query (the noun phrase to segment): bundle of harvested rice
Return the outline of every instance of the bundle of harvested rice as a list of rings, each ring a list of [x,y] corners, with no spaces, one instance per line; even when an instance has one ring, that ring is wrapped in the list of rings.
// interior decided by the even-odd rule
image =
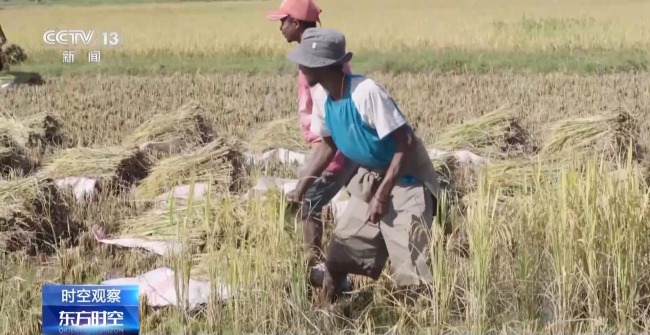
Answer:
[[[17,145],[23,148],[27,148],[29,146],[30,134],[32,133],[32,129],[24,122],[4,112],[0,117],[0,129]]]
[[[273,149],[280,148],[285,148],[291,150],[306,151],[308,148],[304,140],[301,135],[300,124],[296,118],[286,118],[269,122],[265,124],[259,129],[253,132],[253,136],[248,141],[248,149],[253,152],[262,152]]]
[[[84,177],[99,180],[102,189],[119,190],[123,188],[127,188],[147,176],[152,163],[148,155],[136,148],[106,147],[97,147],[93,148],[83,147],[75,147],[57,152],[38,174],[44,177],[55,179],[70,177]]]
[[[469,122],[451,127],[442,133],[436,140],[434,144],[435,148],[441,148],[450,150],[465,149],[471,149],[482,156],[486,156],[490,154],[506,153],[508,155],[520,153],[530,153],[536,150],[534,147],[533,140],[529,133],[522,127],[519,120],[512,111],[505,106],[498,109]]]
[[[474,170],[473,173],[484,173],[484,178],[489,181],[491,188],[500,188],[504,195],[509,195],[526,193],[530,193],[540,186],[557,180],[562,167],[565,162],[554,160],[543,160],[535,159],[522,158],[518,159],[513,159],[496,161],[490,164]],[[474,179],[467,193],[476,191],[476,179],[471,176],[468,180]]]
[[[147,239],[161,241],[178,240],[188,240],[193,249],[205,245],[207,233],[211,227],[212,223],[205,222],[206,217],[215,217],[210,213],[215,205],[214,200],[210,201],[204,198],[181,204],[176,204],[172,207],[163,209],[152,209],[140,216],[126,220],[122,225],[119,233],[120,237],[127,237]]]
[[[165,193],[158,196],[154,199],[156,203],[155,206],[158,208],[164,208],[168,207],[172,204],[183,204],[192,199],[200,200],[210,195],[212,191],[208,183],[193,183],[195,184],[183,185],[173,187],[171,191]]]
[[[465,178],[472,166],[488,164],[489,160],[474,154],[468,150],[447,151],[436,149],[429,149],[428,152],[435,169],[438,173],[441,186],[446,187],[451,187],[451,191],[459,191],[452,186],[455,185],[462,185]]]
[[[184,184],[189,184],[193,182],[206,182],[214,184],[217,188],[222,187],[233,190],[239,185],[239,179],[242,175],[244,158],[239,144],[219,137],[205,146],[184,154],[163,159],[156,163],[149,175],[140,182],[135,191],[136,198],[143,200],[151,200],[165,192],[171,191],[174,187]]]
[[[639,143],[639,132],[637,120],[631,114],[619,109],[588,117],[562,120],[550,126],[550,135],[546,140],[540,154],[544,156],[550,156],[564,153],[575,157],[595,154],[603,155],[607,158],[624,158],[631,149],[634,159],[640,159],[641,149]]]
[[[2,58],[1,62],[4,64],[19,64],[27,60],[27,55],[23,48],[16,44],[10,43],[11,44],[6,44],[1,47],[0,53],[0,57]]]
[[[124,144],[128,146],[138,146],[158,148],[164,146],[168,150],[156,150],[169,154],[206,144],[214,139],[214,132],[212,128],[209,116],[195,101],[182,106],[176,112],[155,115],[147,121],[139,126],[131,135],[124,139]]]
[[[51,180],[31,177],[0,181],[0,235],[0,248],[9,251],[23,250],[32,254],[41,251],[48,252],[53,250],[52,245],[65,238],[75,238],[81,226],[68,219],[69,209],[64,197],[57,189]]]
[[[27,134],[22,124],[18,123],[14,125],[8,124],[2,124],[2,118],[0,118],[0,175],[7,176],[16,171],[19,175],[28,173],[36,166],[36,162],[31,156],[26,146],[27,142]]]
[[[60,146],[64,144],[66,140],[64,124],[63,120],[59,114],[48,111],[31,116],[21,121],[29,128],[28,146],[44,148],[46,146]]]

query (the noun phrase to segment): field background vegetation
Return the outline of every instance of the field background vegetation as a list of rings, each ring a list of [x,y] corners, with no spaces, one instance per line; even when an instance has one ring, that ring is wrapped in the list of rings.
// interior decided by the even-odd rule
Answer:
[[[468,236],[470,255],[464,258],[437,242],[431,246],[436,293],[429,306],[408,307],[392,301],[383,288],[389,281],[387,272],[368,299],[354,302],[335,313],[315,309],[308,298],[300,247],[301,236],[279,197],[264,203],[239,204],[233,195],[223,195],[215,216],[193,218],[224,233],[218,242],[209,238],[207,254],[168,259],[135,250],[117,251],[98,244],[86,230],[76,244],[59,244],[56,254],[34,257],[17,252],[0,256],[0,334],[40,334],[40,285],[45,282],[96,283],[110,276],[135,276],[164,265],[186,274],[198,256],[202,266],[191,270],[213,280],[220,278],[246,289],[245,293],[223,305],[213,301],[197,316],[176,309],[144,310],[142,334],[174,334],[343,333],[350,334],[529,333],[646,333],[650,331],[648,214],[647,171],[643,164],[620,163],[617,169],[603,163],[612,157],[588,157],[566,153],[578,160],[565,163],[549,182],[541,173],[508,175],[509,180],[526,179],[534,190],[505,198],[496,185],[504,180],[478,178],[479,189],[463,216],[454,218],[453,225]],[[433,144],[444,129],[478,117],[507,103],[537,140],[548,140],[550,124],[558,120],[583,117],[622,108],[638,116],[641,145],[650,146],[648,113],[650,104],[650,1],[562,1],[320,0],[323,24],[346,33],[354,71],[369,74],[387,88],[427,144]],[[273,120],[295,117],[298,132],[296,69],[283,58],[291,48],[281,36],[278,23],[266,21],[264,14],[280,1],[239,1],[143,3],[69,0],[38,3],[12,1],[0,9],[0,23],[10,42],[23,46],[29,57],[27,62],[9,70],[41,72],[47,84],[0,92],[0,109],[22,118],[47,110],[62,114],[69,137],[78,146],[116,146],[142,122],[161,112],[171,113],[193,99],[212,115],[216,133],[246,141],[257,135],[255,130]],[[102,49],[101,65],[87,64],[81,52],[74,64],[61,64],[61,50],[46,49],[41,42],[44,30],[70,28],[118,31],[125,39],[120,49]],[[89,205],[74,204],[74,214],[88,228],[97,225],[115,233],[124,219],[143,212],[115,195]],[[240,242],[245,231],[248,243]]]
[[[324,25],[343,30],[347,35],[349,50],[356,52],[355,64],[362,70],[396,71],[451,70],[489,71],[502,68],[544,71],[575,71],[592,72],[622,69],[638,70],[647,68],[650,32],[647,16],[650,4],[642,1],[535,1],[517,2],[506,0],[483,2],[463,0],[450,3],[443,1],[412,0],[405,5],[397,1],[387,0],[373,1],[371,6],[339,0],[322,1]],[[79,7],[66,4],[6,8],[0,12],[0,19],[7,35],[15,42],[27,48],[32,59],[31,66],[40,70],[53,69],[60,71],[143,71],[156,72],[162,70],[210,71],[221,70],[253,71],[287,69],[284,56],[290,47],[279,33],[279,23],[265,20],[265,13],[277,4],[271,1],[219,1],[120,5],[106,4]],[[99,67],[80,66],[86,62],[70,67],[61,67],[61,51],[54,52],[43,47],[42,35],[47,29],[94,29],[98,38],[101,31],[117,31],[123,36],[123,44],[120,48],[104,52],[104,64]]]

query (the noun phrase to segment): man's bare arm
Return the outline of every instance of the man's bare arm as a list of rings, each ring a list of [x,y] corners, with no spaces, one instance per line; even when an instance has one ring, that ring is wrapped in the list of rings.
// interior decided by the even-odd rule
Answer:
[[[305,177],[299,181],[296,187],[296,193],[301,200],[307,190],[313,183],[323,172],[325,170],[336,154],[337,148],[331,137],[324,137],[322,142],[316,149],[314,156],[305,170]]]
[[[393,157],[382,182],[378,188],[374,196],[381,202],[387,201],[395,185],[402,176],[404,172],[404,166],[407,158],[414,152],[416,141],[414,133],[405,125],[404,125],[394,131],[390,136],[394,137],[396,141],[396,151]]]

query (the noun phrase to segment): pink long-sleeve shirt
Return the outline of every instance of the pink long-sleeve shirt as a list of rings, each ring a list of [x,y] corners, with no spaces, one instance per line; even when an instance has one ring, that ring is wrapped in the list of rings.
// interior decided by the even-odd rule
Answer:
[[[299,106],[299,110],[300,120],[303,136],[311,149],[313,144],[321,142],[321,138],[310,131],[311,118],[313,103],[310,91],[310,88],[303,73],[299,70],[298,80]],[[337,172],[342,170],[344,166],[344,157],[340,151],[337,151],[333,159],[326,169],[329,172]],[[344,72],[350,75],[351,71],[349,64],[345,62],[344,67]]]

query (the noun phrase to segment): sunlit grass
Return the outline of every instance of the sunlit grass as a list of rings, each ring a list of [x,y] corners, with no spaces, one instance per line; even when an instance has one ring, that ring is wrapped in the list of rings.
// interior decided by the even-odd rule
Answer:
[[[323,8],[322,21],[325,26],[339,29],[347,35],[349,49],[356,52],[451,48],[455,49],[547,52],[558,50],[647,50],[650,42],[650,24],[644,14],[650,12],[650,4],[642,2],[612,2],[604,4],[586,4],[581,1],[524,3],[502,0],[490,3],[430,1],[416,0],[404,4],[388,0],[369,2],[348,2],[340,0],[323,0],[318,3]],[[279,23],[266,21],[265,13],[279,4],[271,1],[253,2],[178,3],[81,7],[60,6],[9,8],[0,12],[3,29],[11,41],[22,45],[29,54],[37,55],[45,50],[41,35],[48,29],[78,29],[95,30],[95,38],[101,39],[101,31],[114,31],[122,34],[123,46],[110,52],[136,57],[159,55],[213,57],[221,55],[264,56],[285,54],[289,47],[279,31]]]

